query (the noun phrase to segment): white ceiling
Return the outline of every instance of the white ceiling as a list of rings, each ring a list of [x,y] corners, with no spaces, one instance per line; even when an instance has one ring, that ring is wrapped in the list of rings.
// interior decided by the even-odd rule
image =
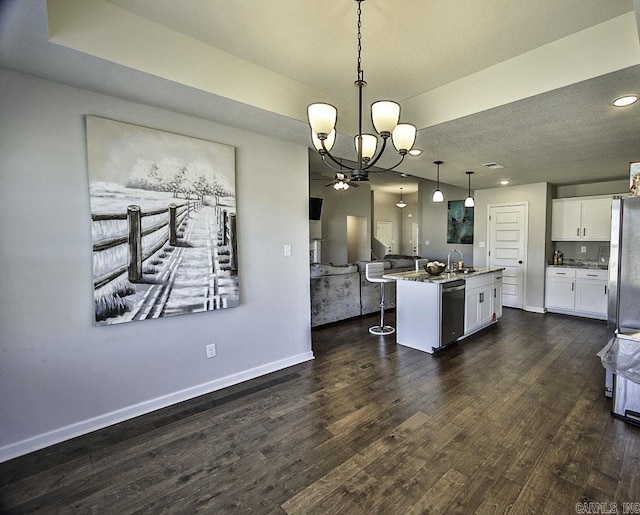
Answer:
[[[362,3],[363,63],[367,83],[365,105],[384,97],[402,102],[402,120],[419,126],[417,145],[425,151],[420,158],[408,158],[398,170],[423,178],[435,179],[434,159],[442,159],[441,182],[467,188],[466,170],[474,170],[473,188],[491,188],[503,177],[517,184],[540,182],[567,184],[619,179],[627,175],[629,162],[640,159],[640,104],[622,110],[611,107],[611,100],[622,93],[640,93],[640,47],[637,25],[640,0],[370,0]],[[0,6],[0,66],[73,85],[263,133],[309,146],[305,107],[312,101],[329,101],[339,107],[337,155],[353,159],[351,139],[357,118],[355,78],[356,54],[356,3],[352,0],[272,0],[266,3],[246,0],[78,0],[5,0]],[[506,167],[495,172],[480,165],[494,160]],[[313,158],[310,166],[319,173],[323,170]]]

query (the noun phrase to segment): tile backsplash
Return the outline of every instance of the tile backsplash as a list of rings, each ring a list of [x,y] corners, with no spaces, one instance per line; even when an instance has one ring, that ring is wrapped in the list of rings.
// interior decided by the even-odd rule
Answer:
[[[610,245],[602,245],[599,247],[598,258],[598,264],[601,265],[608,265],[610,253]]]
[[[578,242],[555,242],[552,251],[558,250],[563,253],[565,262],[568,260],[576,262],[582,262],[603,265],[608,264],[609,252],[609,242]],[[585,252],[581,252],[584,247]]]

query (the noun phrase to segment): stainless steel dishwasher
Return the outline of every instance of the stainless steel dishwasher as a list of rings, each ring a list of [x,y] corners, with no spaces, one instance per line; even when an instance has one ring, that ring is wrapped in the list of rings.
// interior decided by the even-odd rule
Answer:
[[[442,308],[440,345],[441,347],[458,339],[464,334],[465,292],[465,280],[455,280],[441,285],[441,304]]]

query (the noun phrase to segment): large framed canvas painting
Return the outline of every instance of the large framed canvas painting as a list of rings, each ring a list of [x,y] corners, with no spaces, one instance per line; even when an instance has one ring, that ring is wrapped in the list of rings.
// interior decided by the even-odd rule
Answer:
[[[464,200],[457,200],[453,201],[448,201],[447,234],[447,243],[469,244],[473,244],[474,214],[474,207],[464,207]]]
[[[93,116],[86,116],[87,154],[90,193],[95,320],[96,326],[229,308],[239,305],[235,176],[235,147]]]

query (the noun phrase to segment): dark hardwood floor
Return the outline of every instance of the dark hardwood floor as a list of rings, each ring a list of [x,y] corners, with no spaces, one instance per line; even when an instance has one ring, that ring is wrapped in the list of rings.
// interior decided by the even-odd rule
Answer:
[[[0,465],[0,509],[4,513],[319,513],[550,514],[577,513],[576,503],[605,503],[578,508],[609,509],[615,501],[621,514],[624,502],[640,502],[640,429],[610,416],[610,400],[603,396],[604,372],[596,353],[605,343],[605,323],[552,314],[540,315],[505,308],[505,316],[497,325],[433,355],[395,345],[394,336],[374,337],[366,329],[378,319],[374,315],[313,330],[315,360],[107,428]]]

